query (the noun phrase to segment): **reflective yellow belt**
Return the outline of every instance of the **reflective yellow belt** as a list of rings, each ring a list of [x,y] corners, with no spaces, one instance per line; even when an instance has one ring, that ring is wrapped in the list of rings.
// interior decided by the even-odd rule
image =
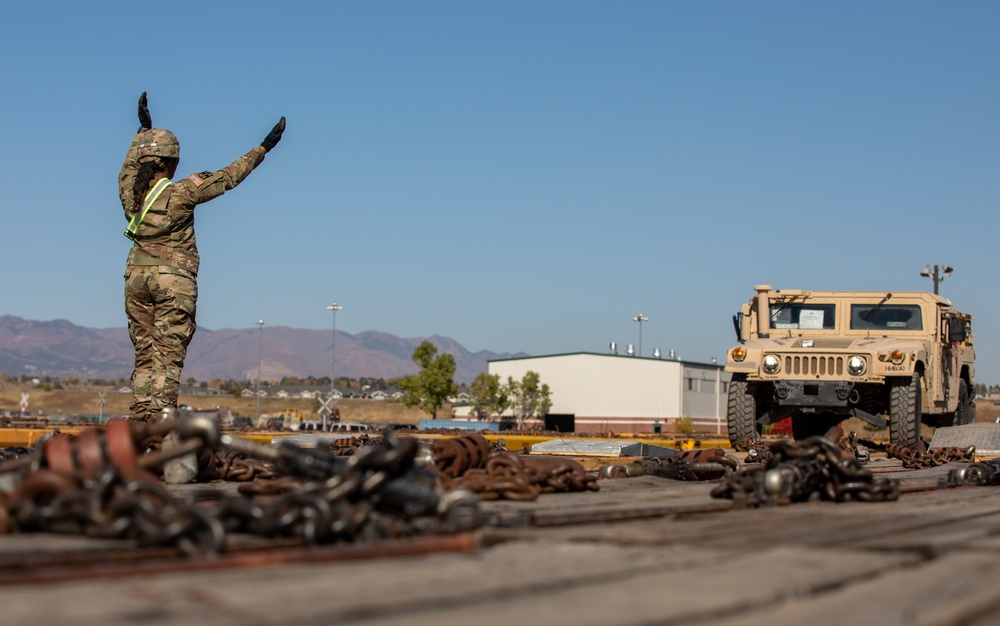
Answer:
[[[128,238],[134,241],[136,233],[149,209],[164,189],[171,184],[170,180],[164,177],[158,180],[152,189],[147,194],[145,198],[140,212],[137,212],[132,218],[124,234]]]

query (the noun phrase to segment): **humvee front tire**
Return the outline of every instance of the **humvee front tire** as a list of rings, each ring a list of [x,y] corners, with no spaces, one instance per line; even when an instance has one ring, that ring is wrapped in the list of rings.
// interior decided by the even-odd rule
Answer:
[[[889,426],[890,443],[902,445],[915,450],[920,440],[921,408],[921,390],[922,382],[920,373],[916,372],[909,378],[892,379],[890,391],[890,415]]]
[[[753,440],[759,439],[759,434],[756,423],[756,400],[744,374],[733,374],[729,387],[727,410],[727,422],[730,444],[735,448],[737,443],[742,439],[749,438]]]

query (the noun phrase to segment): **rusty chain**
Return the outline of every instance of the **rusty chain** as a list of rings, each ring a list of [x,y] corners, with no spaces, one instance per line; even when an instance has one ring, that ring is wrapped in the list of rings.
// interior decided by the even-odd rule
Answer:
[[[747,453],[744,463],[752,464],[757,463],[768,463],[772,457],[771,449],[769,444],[762,441],[756,440],[751,442],[747,442],[745,449]]]
[[[433,462],[446,488],[461,488],[470,490],[482,500],[496,500],[500,499],[530,501],[545,493],[599,490],[597,476],[586,471],[578,461],[561,457],[535,457],[510,451],[500,442],[493,444],[479,434],[436,441],[432,448]]]
[[[861,440],[856,432],[852,432],[847,436],[842,436],[842,430],[838,427],[834,427],[824,437],[830,440],[836,441],[839,448],[846,454],[852,456],[862,463],[868,463],[871,458],[871,449],[876,445],[866,440]],[[773,455],[771,451],[771,444],[760,440],[750,440],[748,437],[745,443],[747,454],[744,463],[752,464],[769,462]]]
[[[740,462],[734,457],[726,454],[720,449],[688,450],[665,457],[648,457],[624,464],[608,464],[599,470],[600,477],[610,479],[649,475],[684,481],[715,480],[731,474],[737,471]]]
[[[435,465],[442,474],[451,478],[458,478],[470,470],[484,468],[488,458],[494,450],[493,445],[486,438],[479,435],[468,435],[449,439],[442,439],[435,442],[432,446],[432,454]]]
[[[711,493],[712,497],[732,499],[737,506],[754,507],[807,501],[817,496],[823,500],[841,502],[853,500],[864,501],[886,501],[898,499],[899,493],[898,481],[885,478],[877,478],[852,455],[844,454],[836,443],[823,437],[813,437],[799,442],[781,441],[770,444],[771,459],[765,464],[745,468],[713,489]]]
[[[258,479],[272,479],[278,476],[269,463],[250,457],[244,453],[222,448],[211,448],[207,447],[197,451],[197,474],[194,482],[203,483],[218,480],[229,482],[246,482]],[[146,437],[141,444],[142,454],[163,453],[164,436]]]
[[[441,440],[424,447],[414,438],[360,436],[333,440],[329,445],[303,449],[286,442],[271,447],[223,437],[217,441],[189,425],[180,451],[199,455],[199,482],[218,479],[243,482],[235,496],[210,489],[197,490],[180,499],[171,496],[156,476],[158,465],[180,452],[162,449],[163,425],[158,432],[132,424],[74,438],[61,434],[34,448],[6,449],[0,457],[0,478],[9,466],[23,472],[24,478],[15,490],[0,494],[0,532],[71,532],[90,536],[133,540],[144,546],[174,546],[187,554],[222,552],[233,533],[293,537],[310,544],[474,530],[481,522],[477,500],[533,500],[543,493],[598,490],[598,472],[589,472],[576,460],[513,452],[476,434]],[[800,442],[747,440],[742,444],[759,465],[736,472],[739,462],[719,449],[692,450],[665,457],[607,466],[599,473],[604,478],[650,475],[682,480],[722,480],[710,494],[749,507],[802,502],[815,498],[832,501],[885,501],[899,498],[898,481],[876,477],[862,466],[868,447],[853,432],[849,438],[832,439],[816,437]],[[974,449],[941,449],[926,453],[888,447],[888,455],[922,467],[973,458]],[[1000,465],[986,463],[951,472],[950,484],[1000,484]],[[418,458],[425,450],[427,466]]]
[[[923,469],[954,462],[969,462],[975,459],[975,445],[964,448],[956,447],[944,447],[926,450],[922,444],[919,450],[915,451],[909,447],[898,444],[891,444],[886,447],[886,457],[892,459],[898,459],[902,461],[902,467],[906,469]]]
[[[330,444],[332,452],[337,456],[348,456],[352,455],[365,446],[380,444],[384,441],[382,436],[374,436],[366,434],[361,435],[331,439]]]
[[[254,480],[253,484],[280,483],[280,489],[241,490],[239,495],[224,495],[217,490],[197,490],[180,500],[173,498],[155,474],[142,468],[144,458],[168,459],[170,451],[156,450],[157,445],[135,444],[135,448],[151,448],[136,463],[93,465],[95,454],[128,459],[122,448],[132,426],[115,425],[117,434],[91,433],[78,441],[65,438],[50,450],[29,456],[30,468],[21,460],[6,464],[2,472],[23,472],[24,476],[14,491],[0,495],[0,532],[64,532],[104,538],[132,539],[142,546],[174,546],[186,553],[215,553],[224,549],[228,535],[235,532],[269,536],[292,536],[308,544],[469,531],[481,524],[477,497],[463,489],[441,490],[434,473],[417,465],[418,441],[387,436],[381,444],[362,447],[346,458],[336,456],[331,449],[300,448],[283,441],[276,449],[243,441],[230,449],[199,446],[205,467],[230,479],[246,480],[281,475],[285,480]],[[268,462],[246,456],[258,451]],[[195,446],[184,443],[181,451],[192,452]]]

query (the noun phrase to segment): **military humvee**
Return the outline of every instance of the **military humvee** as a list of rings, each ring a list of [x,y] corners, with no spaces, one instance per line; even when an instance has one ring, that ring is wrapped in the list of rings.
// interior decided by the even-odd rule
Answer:
[[[790,416],[795,440],[826,432],[829,428],[852,415],[881,428],[888,423],[891,442],[915,448],[920,440],[921,422],[934,426],[960,425],[975,422],[972,316],[957,311],[946,298],[923,292],[856,292],[777,290],[765,285],[755,287],[756,294],[733,318],[738,344],[728,352],[725,370],[732,373],[727,414],[729,438],[734,447],[740,439],[759,437],[759,427]]]

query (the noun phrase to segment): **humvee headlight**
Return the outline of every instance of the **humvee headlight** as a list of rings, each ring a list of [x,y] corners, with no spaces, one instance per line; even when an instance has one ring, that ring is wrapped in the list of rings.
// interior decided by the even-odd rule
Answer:
[[[847,369],[849,374],[853,376],[859,376],[865,373],[867,367],[866,360],[860,356],[853,356],[848,360]]]
[[[780,367],[780,361],[778,357],[774,355],[768,355],[763,358],[761,365],[763,371],[767,374],[773,374],[777,373]]]
[[[901,364],[904,359],[904,353],[900,350],[897,349],[890,353],[889,358],[891,362],[897,365]]]
[[[731,351],[731,355],[734,361],[738,362],[742,362],[746,357],[746,351],[743,347],[737,346]]]

